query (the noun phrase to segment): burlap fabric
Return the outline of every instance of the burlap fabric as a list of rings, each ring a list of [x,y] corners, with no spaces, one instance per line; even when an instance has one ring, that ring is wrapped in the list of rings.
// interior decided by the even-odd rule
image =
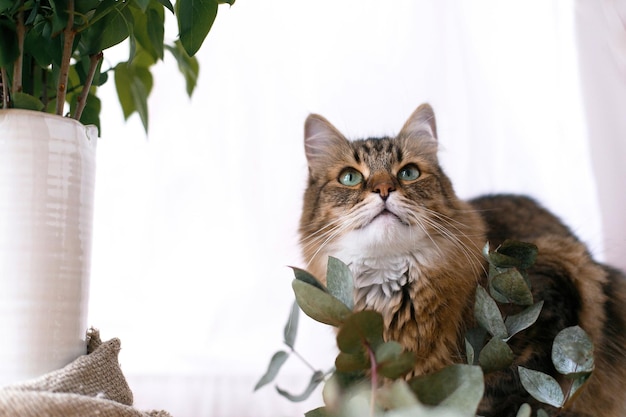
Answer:
[[[8,416],[25,417],[79,417],[96,415],[102,417],[171,417],[167,412],[161,411],[142,412],[132,408],[133,396],[118,363],[118,356],[121,346],[120,339],[113,339],[103,343],[100,339],[98,331],[93,329],[88,332],[87,353],[65,367],[35,379],[0,389],[0,417]]]

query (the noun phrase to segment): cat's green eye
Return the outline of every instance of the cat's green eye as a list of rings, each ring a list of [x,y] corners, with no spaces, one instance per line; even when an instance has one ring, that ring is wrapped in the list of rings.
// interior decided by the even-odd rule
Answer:
[[[341,184],[346,186],[350,186],[350,187],[358,185],[363,181],[363,176],[360,172],[353,168],[345,168],[340,174],[338,179]]]
[[[401,181],[413,181],[419,178],[420,174],[420,171],[418,167],[414,164],[409,164],[404,167],[398,172],[398,179]]]

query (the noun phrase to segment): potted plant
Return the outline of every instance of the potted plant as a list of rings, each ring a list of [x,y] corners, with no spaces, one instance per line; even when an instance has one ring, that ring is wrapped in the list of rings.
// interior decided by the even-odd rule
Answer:
[[[187,93],[191,96],[198,73],[198,63],[194,57],[212,27],[220,3],[233,4],[233,0],[161,0],[0,0],[0,231],[0,333],[4,334],[0,354],[0,384],[38,375],[63,366],[84,352],[91,239],[96,139],[100,130],[98,88],[113,75],[124,117],[138,113],[147,132],[148,126],[147,100],[152,88],[151,67],[163,58],[166,51],[173,55],[186,82]],[[103,59],[108,49],[125,41],[129,45],[128,59],[114,65]],[[177,20],[179,38],[171,44],[164,43],[165,19],[168,14]]]

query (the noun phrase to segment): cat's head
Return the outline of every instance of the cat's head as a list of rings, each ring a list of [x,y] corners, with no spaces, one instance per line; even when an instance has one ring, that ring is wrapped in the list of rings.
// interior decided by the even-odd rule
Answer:
[[[415,110],[396,137],[388,137],[349,141],[330,123],[320,115],[310,115],[305,122],[305,151],[308,163],[309,176],[300,226],[302,251],[310,271],[320,277],[324,276],[327,256],[335,256],[349,264],[356,258],[372,258],[403,254],[427,257],[438,250],[438,239],[453,232],[454,211],[458,208],[458,202],[450,182],[439,166],[437,155],[437,133],[433,109],[424,103]]]

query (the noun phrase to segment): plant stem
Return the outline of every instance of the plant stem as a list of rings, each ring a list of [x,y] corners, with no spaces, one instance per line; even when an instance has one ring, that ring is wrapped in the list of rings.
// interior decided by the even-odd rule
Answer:
[[[75,32],[73,27],[74,23],[74,0],[69,0],[68,11],[68,21],[64,31],[64,42],[59,79],[57,84],[56,115],[62,115],[65,102],[67,85],[71,58],[73,49],[73,44],[75,36]]]
[[[3,66],[0,69],[0,79],[2,82],[2,108],[6,110],[9,106],[9,89],[7,83],[7,75],[6,70]]]
[[[310,369],[314,372],[318,371],[302,356],[294,349],[290,347],[292,353]]]
[[[378,385],[377,369],[377,365],[374,351],[373,351],[369,345],[367,345],[367,349],[369,354],[370,359],[371,377],[371,382],[372,386],[371,390],[370,415],[374,417],[375,410],[376,396],[376,392]]]
[[[18,44],[19,54],[14,64],[13,77],[12,93],[21,92],[22,90],[22,83],[24,44],[25,33],[24,18],[24,0],[21,1],[20,9],[17,15],[16,31]]]
[[[103,57],[103,53],[99,52],[98,54],[90,55],[90,65],[86,80],[82,90],[77,100],[77,106],[73,118],[79,121],[86,105],[87,98],[99,63]]]

